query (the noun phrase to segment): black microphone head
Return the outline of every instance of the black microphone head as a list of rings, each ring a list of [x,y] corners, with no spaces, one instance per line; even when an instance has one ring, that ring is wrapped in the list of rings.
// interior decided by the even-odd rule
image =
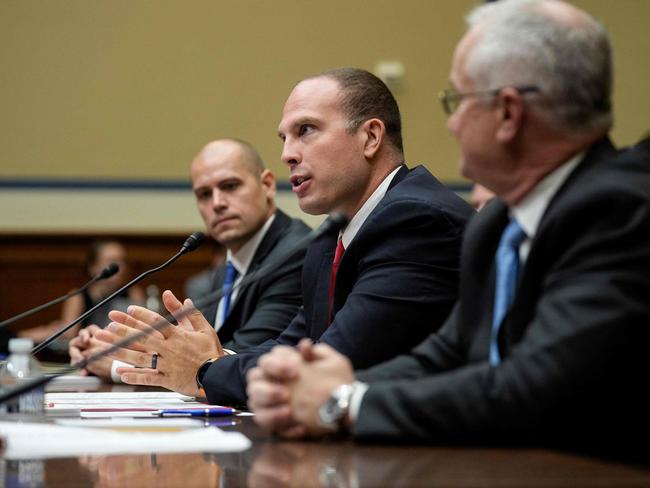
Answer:
[[[195,232],[188,237],[183,244],[181,250],[183,254],[193,251],[201,245],[205,237],[204,233],[200,232]]]
[[[110,277],[116,274],[119,270],[119,265],[115,263],[111,263],[106,267],[102,270],[98,277],[98,280],[102,280]]]

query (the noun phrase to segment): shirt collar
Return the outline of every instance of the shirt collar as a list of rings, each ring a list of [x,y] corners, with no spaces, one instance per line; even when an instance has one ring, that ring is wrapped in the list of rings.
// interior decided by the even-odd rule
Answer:
[[[545,177],[516,205],[511,208],[511,215],[515,217],[525,232],[528,239],[532,239],[536,233],[540,222],[551,200],[556,193],[585,155],[585,152],[580,152]]]
[[[238,252],[233,254],[230,249],[227,250],[226,259],[232,262],[240,277],[245,275],[259,246],[273,222],[275,218],[275,212],[267,220],[261,228],[242,246]]]
[[[344,248],[347,249],[350,243],[356,235],[365,221],[385,195],[392,180],[402,166],[401,164],[387,176],[384,179],[362,206],[351,219],[342,234],[340,234]]]

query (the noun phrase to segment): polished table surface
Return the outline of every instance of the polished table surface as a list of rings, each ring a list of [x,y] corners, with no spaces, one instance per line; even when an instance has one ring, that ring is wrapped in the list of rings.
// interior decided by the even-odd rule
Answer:
[[[560,487],[625,487],[650,486],[650,469],[578,455],[540,449],[489,449],[355,444],[346,440],[333,440],[314,442],[284,442],[269,436],[256,427],[251,417],[238,417],[237,425],[223,429],[241,431],[253,441],[252,448],[242,453],[220,454],[158,454],[84,457],[8,464],[5,460],[4,475],[0,472],[0,486],[29,486],[29,480],[41,477],[44,481],[31,486],[66,487],[227,487],[235,486],[266,487],[282,486],[309,487],[439,487]]]

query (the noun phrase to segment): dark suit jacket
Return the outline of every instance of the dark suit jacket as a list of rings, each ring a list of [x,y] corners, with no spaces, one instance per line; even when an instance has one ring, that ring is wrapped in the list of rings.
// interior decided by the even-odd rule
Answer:
[[[302,304],[302,296],[300,279],[306,248],[301,248],[276,271],[239,288],[237,296],[231,304],[228,316],[218,332],[219,337],[224,347],[238,351],[262,343],[268,339],[277,337],[288,325]],[[311,230],[302,221],[290,218],[280,210],[276,210],[275,218],[257,249],[246,275],[254,272],[264,264],[287,251],[293,243],[305,236]],[[220,266],[214,272],[214,291],[222,289],[224,277],[225,266]],[[218,301],[201,310],[209,322],[214,324]]]
[[[487,362],[494,290],[494,255],[508,218],[506,206],[497,198],[469,223],[463,243],[459,303],[438,334],[432,334],[410,353],[358,374],[361,380],[369,382],[353,432],[358,439],[391,439],[400,441],[561,444],[570,447],[620,447],[619,442],[641,432],[648,434],[650,404],[647,400],[647,362],[650,333],[650,151],[646,143],[618,155],[608,139],[595,144],[553,198],[542,219],[523,269],[514,302],[500,329],[499,346],[504,361],[494,368]]]
[[[464,201],[440,183],[422,166],[412,170],[402,167],[392,181],[387,193],[364,223],[344,254],[338,270],[333,303],[334,321],[329,325],[328,311],[330,272],[337,239],[337,233],[326,234],[315,240],[309,248],[305,260],[302,283],[304,305],[289,326],[280,336],[242,354],[223,358],[215,362],[204,375],[203,381],[209,401],[215,403],[238,403],[246,400],[245,373],[256,364],[258,358],[277,344],[294,345],[303,337],[327,343],[348,357],[356,367],[367,367],[407,351],[442,324],[456,299],[461,236],[466,222],[474,212]]]

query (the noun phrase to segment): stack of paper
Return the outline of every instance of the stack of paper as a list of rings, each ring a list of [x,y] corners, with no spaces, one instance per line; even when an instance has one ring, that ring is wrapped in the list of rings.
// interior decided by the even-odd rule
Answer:
[[[84,455],[95,455],[184,452],[238,452],[248,449],[252,443],[240,432],[225,432],[216,427],[210,427],[202,429],[193,429],[170,432],[166,429],[162,432],[122,432],[111,430],[68,427],[47,424],[12,422],[0,422],[0,439],[4,448],[4,458],[9,459],[36,459],[60,457],[74,457]],[[168,419],[160,420],[169,422]]]
[[[45,407],[47,416],[71,416],[87,418],[136,417],[149,417],[157,415],[159,410],[177,408],[204,408],[219,407],[198,402],[192,397],[186,396],[173,392],[87,392],[83,393],[45,393]]]

